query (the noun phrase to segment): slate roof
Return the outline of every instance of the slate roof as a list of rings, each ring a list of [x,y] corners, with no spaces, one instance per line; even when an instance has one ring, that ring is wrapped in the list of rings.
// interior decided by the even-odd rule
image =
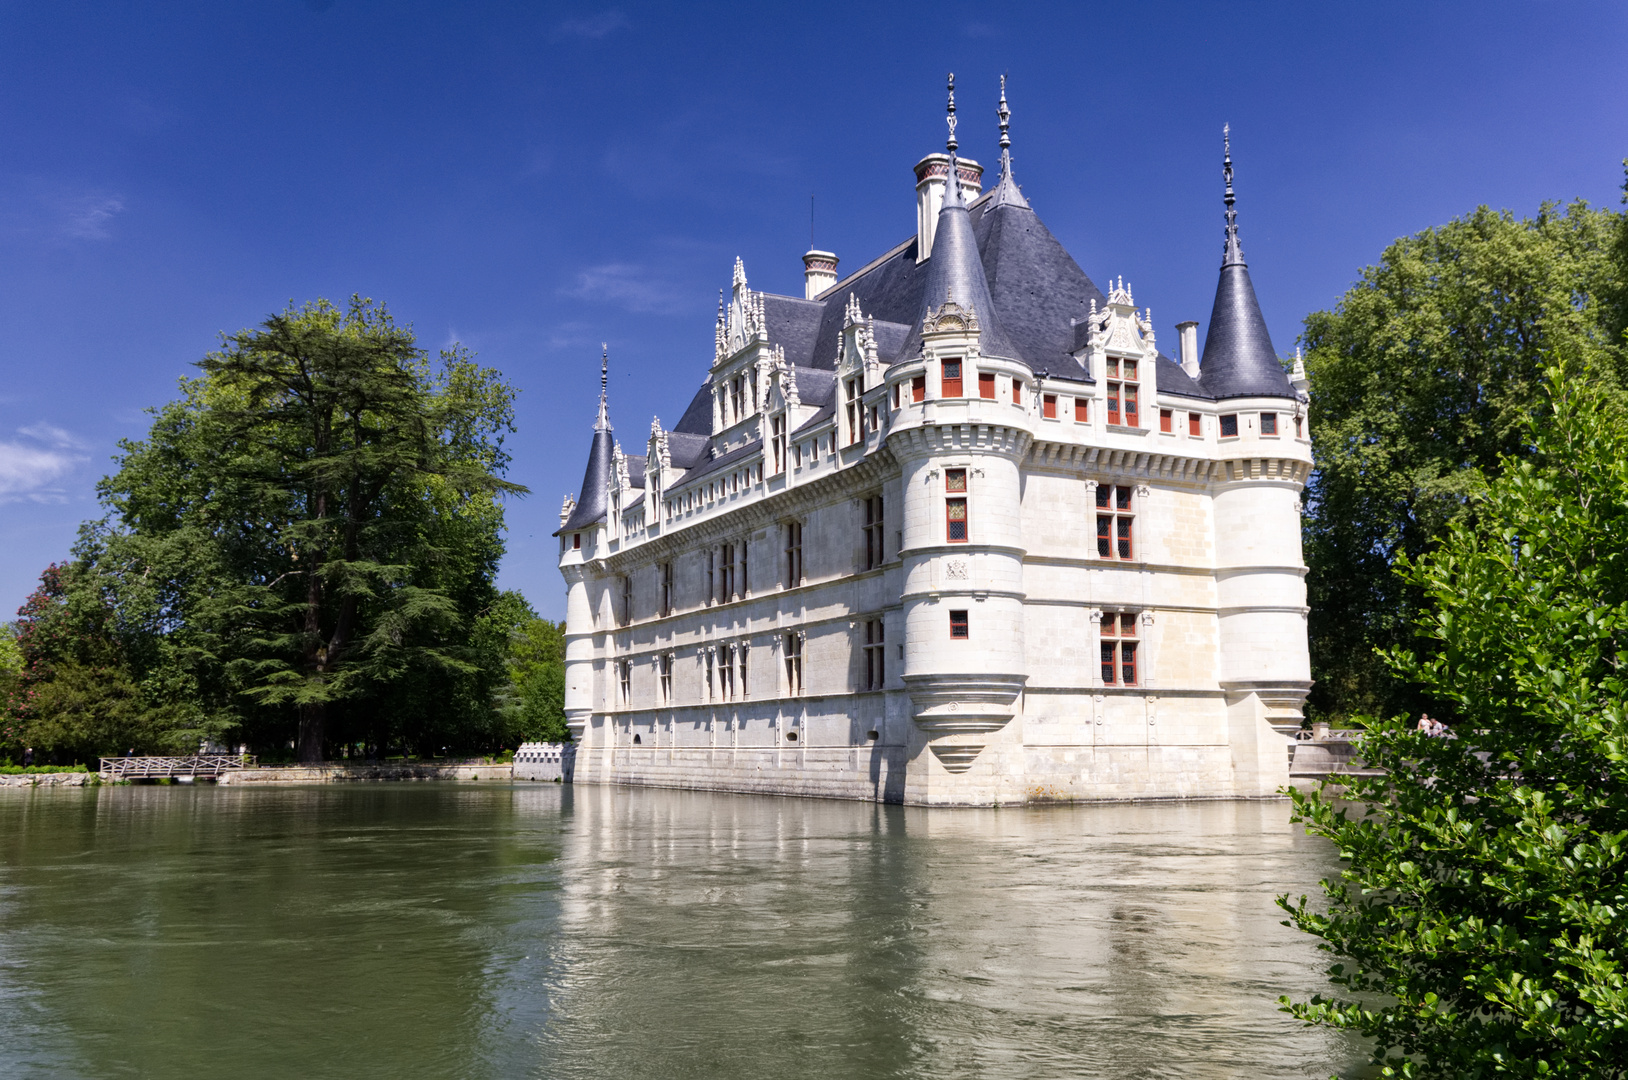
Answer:
[[[880,359],[890,365],[907,359],[919,349],[919,324],[928,306],[938,307],[951,289],[957,302],[975,307],[982,331],[982,351],[1025,362],[1038,376],[1089,383],[1096,381],[1071,353],[1084,344],[1092,302],[1104,309],[1107,298],[1038,218],[1012,177],[1009,155],[1003,150],[1000,175],[993,189],[967,207],[948,191],[935,236],[934,256],[918,265],[916,237],[909,238],[814,299],[762,294],[765,327],[770,343],[781,348],[793,369],[802,401],[818,410],[796,430],[802,433],[834,415],[836,360],[849,297],[872,320]],[[1197,380],[1169,357],[1159,356],[1153,365],[1158,393],[1205,400],[1244,396],[1296,396],[1273,350],[1237,239],[1227,157],[1229,237]],[[703,383],[668,436],[673,465],[691,477],[710,474],[761,448],[755,440],[715,459],[709,456],[713,404]],[[590,498],[588,476],[572,522],[587,522],[604,513],[604,497]],[[597,435],[588,469],[592,476],[599,448]]]
[[[607,511],[613,446],[613,437],[609,427],[599,427],[594,433],[580,494],[572,513],[560,531],[578,529],[591,525],[605,517]]]

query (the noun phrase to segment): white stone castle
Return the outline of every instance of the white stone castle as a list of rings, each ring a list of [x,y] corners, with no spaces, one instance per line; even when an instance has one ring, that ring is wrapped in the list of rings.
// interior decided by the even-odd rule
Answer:
[[[562,508],[560,569],[568,585],[565,710],[577,747],[575,781],[952,805],[1270,795],[1287,782],[1288,747],[1310,685],[1299,502],[1311,464],[1302,369],[1286,373],[1271,344],[1239,245],[1229,149],[1225,157],[1225,256],[1201,358],[1195,321],[1178,324],[1179,362],[1159,353],[1151,317],[1121,281],[1102,293],[1041,223],[1013,180],[1003,85],[999,179],[983,193],[981,165],[957,155],[952,78],[948,149],[916,163],[916,232],[840,280],[834,253],[806,253],[804,298],[753,292],[738,260],[705,382],[671,430],[654,421],[642,456],[614,442],[603,390],[581,495]]]

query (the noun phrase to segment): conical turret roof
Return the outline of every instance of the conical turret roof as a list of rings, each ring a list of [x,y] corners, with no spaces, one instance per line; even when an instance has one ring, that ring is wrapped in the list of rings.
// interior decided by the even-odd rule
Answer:
[[[1229,132],[1224,132],[1224,166],[1226,218],[1226,238],[1223,263],[1200,364],[1199,385],[1215,398],[1258,396],[1296,397],[1293,389],[1278,359],[1261,312],[1239,241],[1232,178]]]
[[[601,390],[596,421],[587,464],[580,493],[572,512],[560,532],[581,529],[596,523],[607,516],[612,469],[614,442],[612,427],[608,418],[608,348],[602,351]]]
[[[935,311],[949,300],[973,311],[979,326],[979,351],[983,355],[1023,361],[1022,355],[1011,342],[1002,328],[991,296],[971,218],[963,198],[957,174],[957,161],[952,152],[943,205],[940,211],[922,297],[922,308],[900,354],[911,358],[920,352],[923,322],[930,311]]]

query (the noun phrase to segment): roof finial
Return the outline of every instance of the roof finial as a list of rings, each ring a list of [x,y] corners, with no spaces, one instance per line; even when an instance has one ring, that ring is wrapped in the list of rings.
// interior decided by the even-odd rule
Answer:
[[[608,418],[608,344],[602,342],[601,390],[599,400],[599,409],[596,430],[610,430],[610,424]]]
[[[1009,129],[1010,111],[1006,97],[1006,74],[1001,74],[1000,79],[1001,90],[998,111],[1000,126],[1000,139],[999,144],[1002,150],[1002,162],[1003,170],[1007,167],[1008,155],[1010,144]]]
[[[1224,142],[1224,159],[1223,163],[1226,228],[1225,250],[1223,265],[1244,262],[1239,241],[1235,206],[1236,198],[1233,185],[1233,172],[1230,151],[1230,124],[1224,124],[1223,132]]]
[[[947,114],[948,136],[946,145],[947,151],[953,156],[958,148],[958,143],[955,135],[957,123],[954,93],[954,75],[952,71],[948,74],[947,85],[948,95]]]

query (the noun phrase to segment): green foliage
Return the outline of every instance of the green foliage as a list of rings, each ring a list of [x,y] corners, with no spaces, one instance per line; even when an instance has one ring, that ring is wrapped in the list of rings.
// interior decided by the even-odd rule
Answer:
[[[1576,203],[1562,210],[1548,204],[1530,221],[1486,209],[1392,244],[1331,311],[1314,312],[1305,319],[1306,364],[1312,381],[1310,420],[1316,469],[1308,486],[1305,531],[1314,687],[1311,706],[1336,720],[1364,712],[1384,714],[1427,707],[1416,690],[1370,660],[1375,649],[1406,644],[1423,600],[1416,586],[1390,572],[1399,557],[1419,558],[1472,511],[1474,497],[1500,469],[1502,459],[1523,460],[1532,450],[1522,431],[1538,405],[1546,356],[1590,355],[1592,375],[1614,391],[1623,386],[1628,354],[1622,346],[1628,281],[1628,225],[1621,214]]]
[[[182,397],[158,410],[146,440],[122,442],[117,472],[99,485],[108,516],[83,527],[72,564],[48,571],[37,612],[25,613],[23,695],[9,736],[85,756],[118,748],[186,750],[227,736],[273,752],[295,739],[301,760],[321,759],[336,744],[436,752],[494,748],[506,735],[494,698],[507,683],[508,630],[482,621],[499,598],[493,580],[503,550],[501,497],[525,490],[503,478],[514,394],[496,371],[478,366],[461,350],[443,351],[436,366],[381,306],[355,298],[343,311],[323,301],[274,314],[259,329],[237,333],[200,363],[204,375],[182,383]]]
[[[1325,948],[1348,961],[1329,969],[1346,996],[1285,1006],[1306,1021],[1357,1030],[1371,1037],[1389,1075],[1416,1077],[1621,1077],[1628,1073],[1628,689],[1623,666],[1628,634],[1628,416],[1598,379],[1549,370],[1535,399],[1541,419],[1528,425],[1529,452],[1507,458],[1472,509],[1449,525],[1438,548],[1401,566],[1406,579],[1429,606],[1420,623],[1421,653],[1397,648],[1386,655],[1392,671],[1458,711],[1457,738],[1428,738],[1399,721],[1373,724],[1361,744],[1361,755],[1387,775],[1353,783],[1343,800],[1295,794],[1296,819],[1336,844],[1345,863],[1339,882],[1324,882],[1328,910],[1280,898],[1294,925],[1323,939]]]

